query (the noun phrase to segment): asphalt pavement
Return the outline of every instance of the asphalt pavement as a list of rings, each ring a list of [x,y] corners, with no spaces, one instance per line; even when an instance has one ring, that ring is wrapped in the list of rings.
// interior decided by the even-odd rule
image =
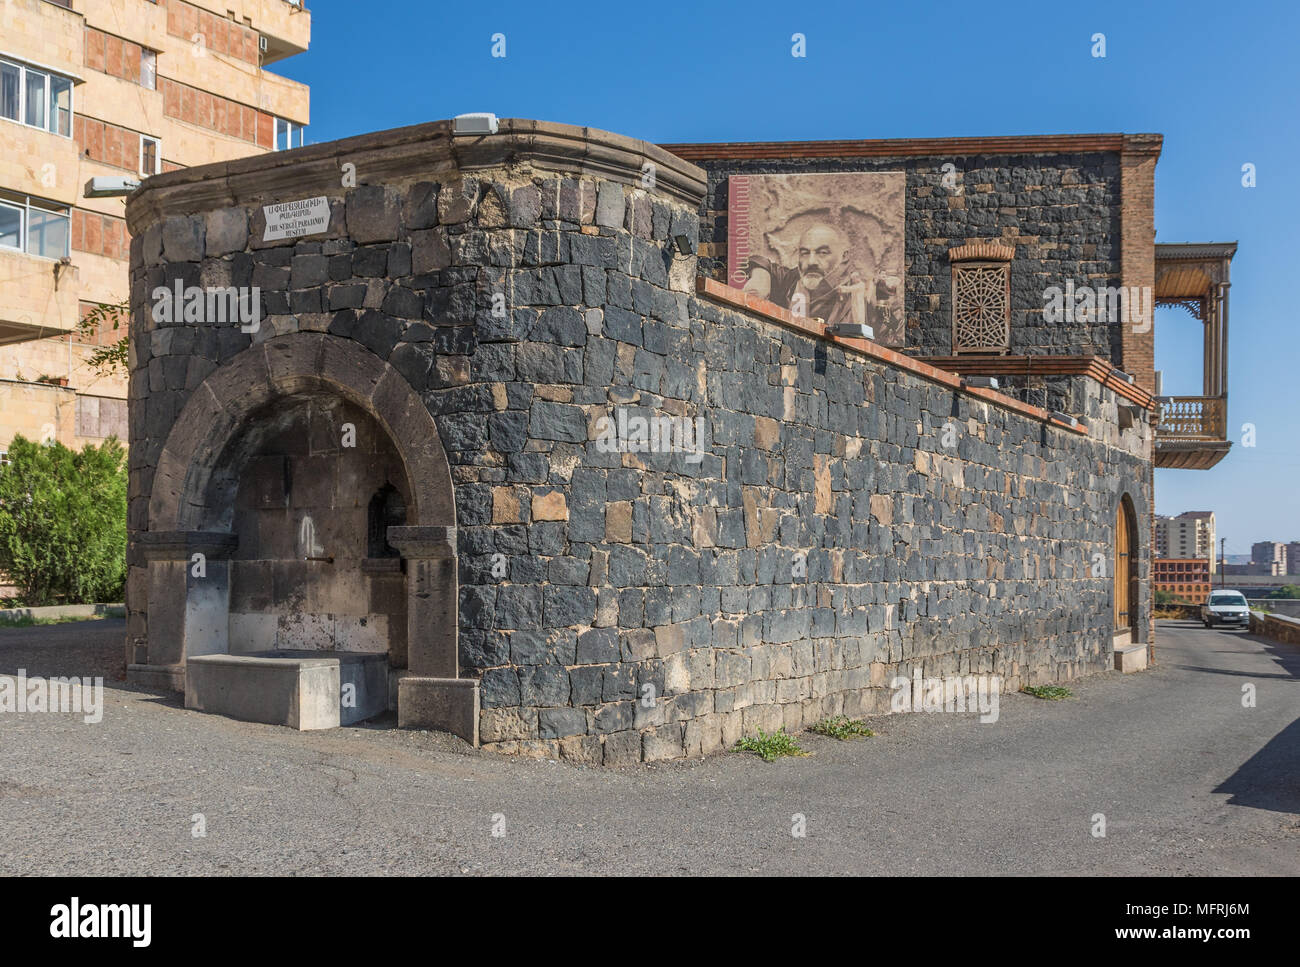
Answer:
[[[0,712],[0,874],[749,874],[1255,874],[1300,874],[1300,649],[1190,622],[1161,622],[1155,667],[1133,676],[1110,672],[1068,683],[1075,696],[1055,703],[1020,694],[1003,697],[997,723],[981,724],[976,714],[920,713],[871,719],[877,737],[846,742],[805,733],[798,740],[813,755],[767,763],[741,752],[613,770],[482,753],[445,734],[397,730],[391,718],[361,727],[305,733],[186,711],[176,698],[128,689],[123,678],[121,620],[0,630],[0,675],[103,675],[104,718],[92,725],[76,714]],[[1253,686],[1254,707],[1243,702],[1243,686]]]

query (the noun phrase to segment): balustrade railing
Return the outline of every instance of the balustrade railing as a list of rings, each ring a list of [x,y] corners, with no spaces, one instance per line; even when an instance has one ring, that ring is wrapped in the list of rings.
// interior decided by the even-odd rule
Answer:
[[[1225,400],[1221,397],[1160,397],[1160,417],[1157,429],[1157,438],[1169,440],[1226,440],[1226,413]]]

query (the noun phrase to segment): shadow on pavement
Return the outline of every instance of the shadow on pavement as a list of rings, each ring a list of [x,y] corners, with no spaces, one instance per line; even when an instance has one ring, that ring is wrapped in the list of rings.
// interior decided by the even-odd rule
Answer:
[[[1232,795],[1228,803],[1295,814],[1300,813],[1300,718],[1284,729],[1214,791]],[[1300,648],[1248,633],[1240,637],[1257,644],[1279,665],[1279,672],[1250,675],[1244,672],[1225,672],[1249,678],[1284,679],[1300,679]],[[1204,669],[1224,673],[1222,669]]]
[[[1230,795],[1229,804],[1300,815],[1300,718],[1279,733],[1263,748],[1213,791]]]

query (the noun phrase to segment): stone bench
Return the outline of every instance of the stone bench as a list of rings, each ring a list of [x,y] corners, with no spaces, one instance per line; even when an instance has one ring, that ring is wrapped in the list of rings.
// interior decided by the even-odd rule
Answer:
[[[222,654],[189,657],[185,670],[185,707],[248,721],[282,725],[301,730],[323,729],[353,724],[383,713],[388,709],[388,662],[385,654],[352,652],[269,650],[236,655]]]

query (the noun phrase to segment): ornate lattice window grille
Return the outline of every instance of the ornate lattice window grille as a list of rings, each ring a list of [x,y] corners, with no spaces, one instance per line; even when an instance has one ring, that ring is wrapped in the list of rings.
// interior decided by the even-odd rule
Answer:
[[[1010,284],[1010,261],[1014,253],[1014,248],[994,243],[972,243],[955,248],[949,252],[952,268],[952,345],[954,354],[971,353],[1004,354],[1010,351],[1010,327],[1011,307]]]

